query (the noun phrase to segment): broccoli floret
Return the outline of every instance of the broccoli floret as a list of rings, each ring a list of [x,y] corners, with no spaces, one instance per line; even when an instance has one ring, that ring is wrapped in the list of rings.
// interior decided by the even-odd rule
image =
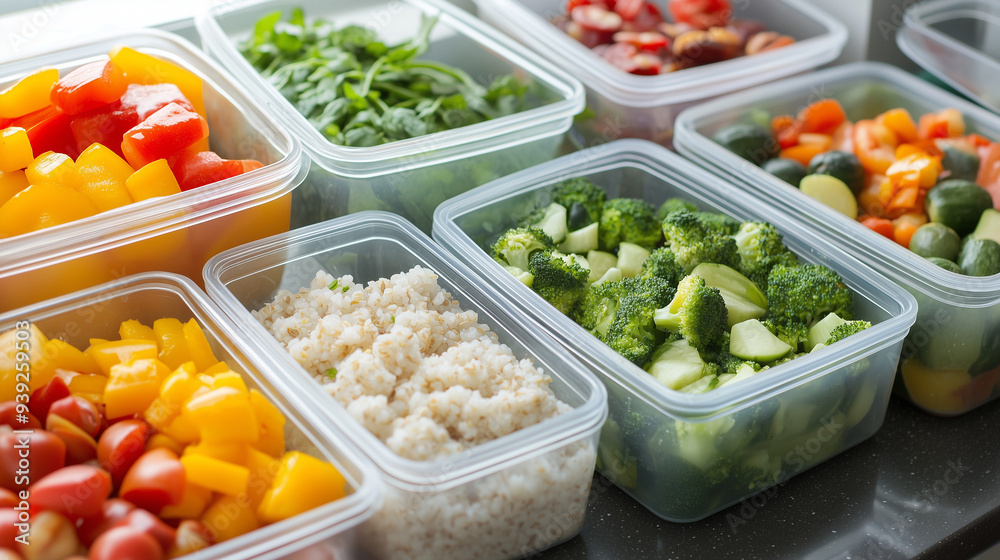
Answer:
[[[797,257],[785,247],[781,233],[772,224],[761,222],[745,222],[733,236],[736,242],[740,258],[740,264],[739,271],[753,282],[763,291],[767,291],[767,279],[771,269],[778,264],[793,266],[798,264]]]
[[[526,272],[529,268],[529,259],[532,254],[539,251],[553,250],[555,246],[553,241],[542,229],[521,227],[509,230],[503,234],[491,248],[491,253],[494,259],[506,266],[511,266]]]
[[[768,330],[778,338],[790,346],[796,351],[800,348],[801,344],[807,342],[809,331],[809,325],[802,323],[795,319],[783,316],[772,316],[761,322]]]
[[[697,350],[706,352],[715,350],[722,344],[727,328],[727,311],[724,299],[718,289],[707,286],[703,278],[695,276],[686,276],[678,285],[676,294],[668,305],[656,311],[654,321],[658,328],[681,334]]]
[[[677,264],[684,268],[685,273],[689,273],[701,262],[722,264],[738,270],[740,258],[735,239],[721,232],[704,219],[705,214],[680,210],[670,214],[663,220],[662,225],[667,247],[674,253]]]
[[[604,342],[613,350],[639,367],[644,367],[664,336],[662,332],[656,329],[653,318],[657,308],[642,298],[634,295],[628,295],[620,299],[615,317],[608,329]]]
[[[658,246],[662,238],[660,224],[656,217],[656,209],[651,205],[639,199],[623,198],[617,198],[607,201],[604,205],[601,213],[599,226],[600,246],[605,250],[614,250],[623,242],[629,242],[643,247],[651,251]]]
[[[653,251],[643,262],[640,274],[640,278],[647,278],[656,277],[665,280],[672,286],[676,286],[685,274],[684,269],[678,264],[672,251],[666,247],[662,247]]]
[[[606,198],[606,192],[585,178],[573,178],[559,183],[552,189],[552,198],[553,202],[560,204],[567,209],[569,216],[569,226],[571,230],[575,230],[595,222],[599,221]],[[584,220],[582,210],[586,217]]]
[[[684,199],[678,198],[669,198],[660,207],[657,212],[657,219],[662,222],[663,219],[672,212],[680,210],[686,210],[692,212],[698,212],[697,206],[693,203]]]
[[[853,319],[853,301],[851,291],[836,272],[824,266],[812,264],[805,264],[797,266],[776,265],[771,271],[768,278],[767,298],[769,303],[769,312],[776,317],[784,317],[794,322],[805,324],[808,328],[831,312],[847,320]]]
[[[742,224],[740,221],[728,216],[724,214],[708,212],[695,212],[706,226],[723,235],[733,235],[739,230]]]
[[[859,320],[844,323],[834,328],[825,344],[828,346],[866,329],[871,327],[871,323],[867,321]]]
[[[532,287],[535,291],[564,314],[572,316],[574,309],[578,303],[585,295],[589,270],[580,264],[574,255],[565,255],[555,251],[547,250],[532,253],[529,259],[529,271],[534,277]]]
[[[622,293],[623,281],[610,281],[596,285],[592,285],[577,308],[573,317],[576,322],[602,340],[615,316]]]

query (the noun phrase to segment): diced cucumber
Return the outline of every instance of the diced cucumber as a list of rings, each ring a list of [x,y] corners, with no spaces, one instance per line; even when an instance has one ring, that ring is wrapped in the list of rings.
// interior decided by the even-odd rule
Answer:
[[[728,373],[726,374],[722,374],[718,376],[719,382],[717,388],[724,385],[733,379],[738,375],[734,373]]]
[[[605,282],[614,282],[622,280],[623,276],[621,270],[615,267],[612,267],[605,272],[599,279],[592,284],[592,286],[596,286],[601,284]]]
[[[587,281],[592,283],[598,281],[610,268],[616,268],[618,259],[614,254],[595,250],[587,251],[586,257],[590,265],[590,275]]]
[[[557,203],[553,203],[546,207],[543,216],[534,226],[541,229],[552,238],[555,243],[562,243],[566,238],[568,233],[566,208]]]
[[[680,389],[680,393],[697,394],[705,393],[715,388],[718,384],[718,377],[714,375],[703,377],[694,382]]]
[[[595,222],[587,226],[567,234],[565,240],[557,246],[559,251],[567,253],[579,253],[583,254],[596,249],[598,245],[598,223]]]
[[[636,277],[641,272],[642,264],[650,255],[650,251],[638,245],[627,242],[623,242],[619,245],[617,266],[621,271],[624,277],[629,278]]]
[[[846,428],[849,429],[857,424],[867,416],[875,400],[876,392],[873,380],[867,380],[855,396],[853,401],[846,414]]]
[[[810,353],[817,345],[824,344],[830,337],[834,329],[838,326],[847,322],[834,313],[830,313],[810,328],[805,345],[805,350]]]
[[[971,236],[973,239],[988,239],[1000,243],[1000,211],[991,208],[984,211],[980,217],[977,225]]]
[[[857,201],[853,192],[843,181],[829,175],[814,174],[804,177],[800,183],[800,190],[808,196],[853,219],[857,219],[858,213]]]
[[[758,319],[751,319],[732,326],[730,344],[730,353],[737,357],[763,363],[774,361],[791,351],[792,347],[775,336]]]
[[[767,313],[767,298],[753,282],[732,268],[722,264],[702,263],[695,267],[691,274],[703,278],[707,286],[717,288],[725,301],[728,315],[728,327],[732,327],[741,322],[762,317]]]
[[[955,179],[950,179],[939,183],[929,190],[926,196],[925,203],[926,211],[931,222],[941,223],[953,229],[960,236],[966,236],[974,230],[984,211],[994,207],[992,197],[989,191],[970,181]]]
[[[705,365],[697,350],[689,345],[686,339],[667,342],[660,346],[654,354],[646,369],[651,375],[666,387],[677,390],[693,383],[703,376]]]
[[[758,372],[748,365],[743,364],[739,367],[736,374],[732,378],[728,380],[727,384],[731,385],[732,384],[740,382],[755,376]]]

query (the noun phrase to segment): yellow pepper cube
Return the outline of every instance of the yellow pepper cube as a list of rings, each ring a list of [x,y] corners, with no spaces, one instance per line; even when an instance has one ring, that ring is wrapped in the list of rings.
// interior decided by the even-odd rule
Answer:
[[[218,361],[204,332],[201,327],[195,319],[192,319],[183,325],[183,331],[188,350],[199,371],[203,371],[215,365]]]
[[[159,511],[159,516],[164,519],[197,519],[205,510],[211,500],[213,494],[210,489],[199,486],[188,479],[185,484],[181,502],[175,505],[168,505]]]
[[[258,423],[248,396],[231,387],[220,387],[190,399],[184,406],[181,417],[189,419],[198,427],[202,442],[213,443],[256,443],[259,438]]]
[[[258,519],[266,523],[273,523],[286,519],[346,496],[346,480],[334,466],[309,455],[296,451],[286,453],[281,459],[279,471],[257,510]]]
[[[0,132],[0,171],[6,173],[25,169],[34,159],[32,147],[26,130],[19,127],[9,127]]]
[[[192,361],[183,330],[183,324],[176,318],[164,318],[154,321],[153,330],[156,336],[160,354],[159,358],[174,370],[185,362]]]
[[[136,202],[152,198],[179,194],[181,190],[178,182],[165,159],[159,159],[144,166],[129,177],[125,183],[125,187],[132,198]]]
[[[128,339],[117,341],[100,341],[91,338],[91,345],[84,353],[93,358],[100,369],[106,375],[110,375],[111,369],[114,365],[135,360],[157,359],[157,346],[153,341],[138,339]]]
[[[86,149],[77,159],[76,163],[79,180],[77,190],[88,197],[101,212],[131,204],[133,200],[126,189],[126,182],[133,170],[129,164],[108,147],[95,143]]]
[[[151,327],[143,324],[137,320],[126,320],[121,323],[118,331],[121,339],[141,339],[156,342],[157,338]]]
[[[50,339],[43,347],[44,361],[36,366],[35,373],[44,372],[53,372],[58,369],[87,374],[104,374],[92,356],[59,339]]]
[[[179,456],[183,453],[185,446],[172,438],[162,433],[158,433],[150,437],[145,446],[145,451],[149,451],[154,449],[161,448],[169,449]],[[186,488],[193,485],[186,485],[185,488]]]
[[[242,443],[198,443],[200,444],[188,446],[184,451],[183,455],[202,455],[230,463],[240,465],[245,465],[248,451],[247,445]]]
[[[107,417],[113,419],[144,412],[157,397],[159,393],[159,388],[163,380],[169,374],[169,370],[161,361],[154,359],[139,359],[124,363],[115,364],[111,368],[103,398]]]
[[[249,399],[257,419],[260,438],[253,447],[276,458],[281,456],[286,451],[286,447],[284,427],[286,420],[284,416],[265,396],[255,389],[250,391]]]
[[[211,533],[216,536],[216,542],[223,542],[240,536],[256,529],[260,526],[255,513],[250,506],[249,500],[244,496],[237,497],[224,495],[213,501],[201,516],[200,520]]]
[[[249,476],[249,470],[245,467],[208,456],[199,454],[186,454],[179,459],[184,467],[187,481],[226,495],[235,496],[246,492]]]
[[[26,176],[31,185],[48,184],[64,188],[79,190],[80,184],[80,177],[76,162],[66,154],[49,151],[40,155],[31,162],[25,169]]]
[[[232,371],[219,373],[212,376],[211,388],[228,387],[236,389],[242,393],[249,395],[249,391],[243,378],[240,374]]]
[[[169,62],[124,46],[118,46],[110,52],[110,58],[114,65],[123,71],[128,82],[143,85],[151,85],[163,83],[171,83],[176,85],[202,117],[206,117],[203,93],[203,81],[196,74]]]
[[[73,189],[52,184],[34,184],[23,190],[0,207],[0,237],[12,237],[68,223],[95,215],[98,211],[89,198]]]
[[[17,336],[20,331],[13,329],[0,335],[0,402],[14,401],[18,393],[16,389],[17,384],[16,377],[18,370],[17,363],[23,363],[23,359],[18,361],[18,354],[23,351],[24,342],[28,343],[29,363],[33,365],[43,359],[43,346],[49,341],[33,322],[29,328],[29,336],[27,341],[23,341]]]
[[[195,395],[208,391],[209,387],[195,370],[193,362],[186,362],[170,374],[164,381],[160,388],[160,396],[167,402],[174,405],[182,406]]]
[[[71,377],[67,383],[67,386],[71,394],[76,395],[93,394],[102,396],[108,380],[106,376],[98,374],[78,374]]]
[[[0,171],[0,207],[15,196],[29,187],[29,185],[26,174],[21,170],[15,170],[6,172]],[[2,152],[0,152],[0,157],[2,157]]]
[[[200,372],[209,376],[213,376],[217,374],[227,372],[232,370],[225,361],[220,361],[210,367]]]
[[[280,468],[279,459],[251,447],[247,451],[245,464],[249,471],[249,479],[247,492],[255,512],[271,486]]]
[[[169,425],[161,429],[161,432],[177,442],[184,444],[188,444],[199,440],[199,427],[186,416],[182,414],[173,418]]]
[[[14,119],[45,108],[51,104],[50,97],[50,91],[52,87],[59,79],[59,71],[54,68],[42,68],[24,77],[8,88],[0,93],[0,118],[9,119]]]
[[[166,402],[162,397],[158,396],[147,406],[143,413],[143,419],[154,428],[161,431],[167,428],[170,424],[179,414],[181,409],[180,405],[177,405]]]

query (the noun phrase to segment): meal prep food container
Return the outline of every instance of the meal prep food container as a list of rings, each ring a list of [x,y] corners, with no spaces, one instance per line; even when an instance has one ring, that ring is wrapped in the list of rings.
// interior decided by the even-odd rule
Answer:
[[[757,201],[664,148],[645,141],[623,140],[572,154],[494,182],[441,205],[435,216],[434,238],[467,263],[507,297],[503,304],[532,316],[603,380],[609,392],[609,420],[602,431],[598,469],[659,517],[688,523],[705,517],[819,463],[873,435],[882,423],[902,343],[915,315],[915,302],[907,293],[784,215]],[[696,203],[701,210],[721,212],[742,220],[766,220],[782,231],[787,246],[803,260],[823,264],[838,272],[855,293],[856,317],[871,321],[873,326],[838,346],[801,357],[737,384],[696,395],[671,390],[603,344],[520,282],[489,256],[489,244],[531,210],[549,203],[552,185],[571,177],[584,177],[607,189],[608,197],[636,197],[658,206],[667,198],[680,197]]]
[[[370,463],[337,433],[324,427],[324,423],[300,399],[298,394],[260,358],[258,349],[247,341],[224,315],[191,280],[175,274],[154,272],[134,275],[5,313],[0,315],[0,332],[10,331],[19,322],[28,321],[50,338],[59,338],[79,348],[86,348],[91,337],[117,340],[120,322],[133,319],[148,325],[158,318],[171,317],[184,321],[195,318],[202,327],[215,355],[242,375],[248,387],[261,391],[286,417],[285,433],[288,449],[301,451],[331,462],[349,483],[349,494],[343,498],[285,520],[185,556],[185,560],[290,558],[295,559],[352,557],[359,525],[377,510],[381,485]]]
[[[554,157],[574,116],[583,109],[583,88],[576,80],[462,10],[442,0],[376,0],[360,3],[332,3],[321,0],[261,1],[228,2],[201,15],[196,21],[205,49],[250,86],[303,143],[313,162],[311,173],[296,197],[293,225],[297,227],[364,210],[382,210],[398,213],[429,233],[433,209],[443,200],[506,174],[546,161]],[[528,109],[508,116],[465,127],[373,147],[345,147],[332,144],[266,81],[238,51],[237,43],[249,37],[258,19],[278,9],[287,14],[293,7],[302,7],[307,18],[326,18],[338,26],[356,24],[375,29],[387,43],[402,42],[416,35],[423,15],[440,17],[431,36],[430,50],[421,57],[461,68],[479,82],[487,85],[496,77],[512,73],[529,86]]]
[[[950,107],[963,113],[967,131],[1000,141],[1000,117],[900,70],[880,63],[855,63],[783,81],[709,103],[686,111],[678,120],[678,149],[682,154],[728,178],[751,195],[787,210],[913,294],[920,305],[916,323],[904,345],[901,366],[893,390],[930,413],[957,416],[1000,396],[1000,275],[985,277],[964,276],[947,271],[830,208],[806,196],[797,189],[725,149],[710,139],[719,130],[736,122],[749,122],[751,111],[766,111],[773,115],[795,113],[815,100],[828,97],[839,100],[851,121],[872,117],[898,106],[916,116]]]
[[[1000,4],[985,0],[936,0],[912,5],[905,11],[902,28],[896,34],[897,45],[909,58],[956,89],[995,111],[1000,111]]]
[[[621,71],[549,22],[550,17],[563,13],[565,0],[475,0],[480,16],[546,57],[581,81],[586,88],[589,119],[579,119],[577,128],[588,146],[628,137],[652,140],[670,146],[675,118],[685,107],[714,97],[813,69],[837,58],[846,43],[848,31],[840,22],[801,0],[760,0],[733,2],[734,17],[761,21],[771,30],[794,37],[798,43],[771,52],[739,58],[658,76],[637,76]],[[666,14],[665,2],[657,2]]]
[[[380,212],[365,212],[277,235],[227,252],[210,261],[205,270],[208,291],[269,360],[271,368],[299,386],[299,393],[309,397],[326,424],[336,424],[376,465],[385,485],[383,506],[362,528],[364,549],[374,558],[497,559],[526,556],[571,538],[582,528],[596,456],[598,434],[608,412],[604,387],[537,324],[513,312],[480,278],[399,216]],[[360,284],[410,270],[416,264],[437,272],[439,283],[460,302],[462,309],[472,309],[519,358],[530,358],[551,376],[553,394],[573,408],[567,413],[438,461],[413,461],[396,455],[338,404],[249,313],[271,302],[278,289],[298,290],[309,285],[320,268],[338,277],[349,273]]]
[[[146,200],[70,223],[11,238],[0,239],[0,312],[139,272],[161,270],[183,274],[201,283],[201,269],[208,259],[219,251],[289,229],[292,190],[304,180],[305,170],[300,144],[275,123],[258,103],[231,78],[184,39],[156,29],[119,33],[0,65],[0,89],[42,66],[54,66],[64,73],[107,54],[115,45],[124,45],[174,63],[199,75],[204,81],[204,97],[209,125],[211,149],[226,159],[257,159],[266,165],[260,169],[176,195]]]

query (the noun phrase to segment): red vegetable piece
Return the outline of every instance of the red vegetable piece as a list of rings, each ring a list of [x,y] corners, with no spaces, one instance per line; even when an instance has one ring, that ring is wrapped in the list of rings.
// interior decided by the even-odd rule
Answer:
[[[97,456],[100,466],[108,470],[116,487],[121,483],[129,470],[145,451],[145,444],[150,432],[149,426],[145,421],[136,419],[129,419],[111,425],[102,433],[98,442]]]
[[[664,20],[661,12],[653,2],[645,1],[635,18],[623,23],[622,30],[636,32],[640,33],[657,31]]]
[[[125,92],[128,85],[124,75],[109,59],[108,61],[98,61],[81,66],[61,78],[53,86],[50,93],[51,102],[68,115],[74,115],[88,111],[119,100]]]
[[[29,402],[29,409],[36,418],[47,418],[51,405],[61,399],[71,396],[70,392],[66,384],[62,378],[57,376],[52,378],[49,382],[32,392]]]
[[[97,443],[94,438],[73,423],[56,414],[50,413],[46,422],[46,429],[61,439],[66,446],[66,465],[73,465],[85,463],[97,458]]]
[[[12,433],[0,434],[0,486],[16,492],[26,488],[32,482],[37,481],[47,475],[64,467],[66,459],[66,446],[56,435],[44,430],[35,430],[28,434],[16,434]],[[25,469],[21,454],[26,449],[30,450],[30,458]]]
[[[111,479],[106,471],[89,465],[73,465],[58,470],[38,480],[31,485],[30,492],[33,507],[62,514],[70,518],[90,517],[100,513],[111,492]]]
[[[170,166],[182,190],[185,191],[239,175],[246,172],[262,167],[261,163],[254,160],[225,160],[213,152],[185,152],[178,155],[170,161]]]
[[[655,75],[659,74],[662,66],[662,59],[654,54],[643,52],[634,56],[632,60],[635,68],[630,72],[637,75]]]
[[[188,110],[176,103],[170,103],[152,114],[126,133],[121,144],[125,158],[133,168],[138,169],[156,160],[170,157],[209,135],[208,123],[199,114]]]
[[[621,29],[623,23],[623,19],[619,14],[596,5],[588,5],[574,8],[570,15],[572,20],[584,29],[607,33],[613,33]]]
[[[12,508],[17,506],[19,502],[19,496],[12,491],[5,488],[0,488],[0,508]],[[4,546],[1,543],[0,547]]]
[[[120,156],[124,158],[121,146],[122,137],[140,122],[134,110],[130,110],[123,107],[121,101],[112,103],[72,117],[69,124],[77,150],[81,152],[94,143],[99,143],[111,149]]]
[[[17,403],[13,401],[7,401],[0,404],[0,426],[10,426],[12,430],[27,430],[40,429],[42,426],[38,419],[28,411],[18,412],[17,408]],[[21,421],[26,419],[25,424]]]
[[[705,30],[714,26],[726,26],[733,15],[732,7],[729,0],[670,0],[668,8],[675,22],[687,23],[697,28]]]
[[[186,479],[184,468],[174,452],[164,448],[157,448],[143,454],[132,466],[125,476],[119,493],[120,497],[154,513],[158,513],[166,505],[180,503],[183,495]]]
[[[158,517],[143,509],[134,509],[128,513],[125,517],[116,523],[115,526],[129,526],[147,534],[157,540],[163,550],[169,550],[176,538],[176,530],[165,523]]]
[[[657,32],[642,32],[623,31],[616,33],[613,37],[613,41],[628,43],[644,51],[657,52],[661,49],[668,47],[671,42],[667,36]]]
[[[103,533],[123,520],[130,512],[136,509],[135,505],[127,501],[115,497],[105,501],[99,514],[83,518],[77,529],[79,539],[85,546],[89,546]]]
[[[129,526],[122,526],[113,528],[102,534],[93,544],[89,552],[89,560],[163,560],[164,552],[157,541],[147,534]]]
[[[139,122],[143,121],[151,115],[171,103],[175,103],[189,111],[195,112],[195,108],[175,84],[165,83],[152,85],[130,84],[121,99],[122,110],[136,114]]]
[[[56,107],[51,104],[49,107],[14,120],[10,126],[25,128],[31,144],[34,158],[48,151],[65,154],[76,160],[80,153],[76,146],[70,126],[71,117]]]
[[[620,69],[627,72],[632,72],[638,68],[634,59],[639,50],[635,46],[628,43],[615,43],[602,52],[602,57]]]
[[[632,21],[637,17],[645,2],[645,0],[618,0],[615,4],[614,11],[620,15],[624,21]]]
[[[0,552],[5,549],[14,550],[17,542],[15,539],[18,535],[20,530],[14,525],[21,522],[18,520],[19,514],[11,507],[0,508]]]
[[[79,396],[70,395],[54,402],[49,409],[49,415],[58,415],[72,423],[92,437],[97,437],[102,426],[102,415],[93,403]]]

